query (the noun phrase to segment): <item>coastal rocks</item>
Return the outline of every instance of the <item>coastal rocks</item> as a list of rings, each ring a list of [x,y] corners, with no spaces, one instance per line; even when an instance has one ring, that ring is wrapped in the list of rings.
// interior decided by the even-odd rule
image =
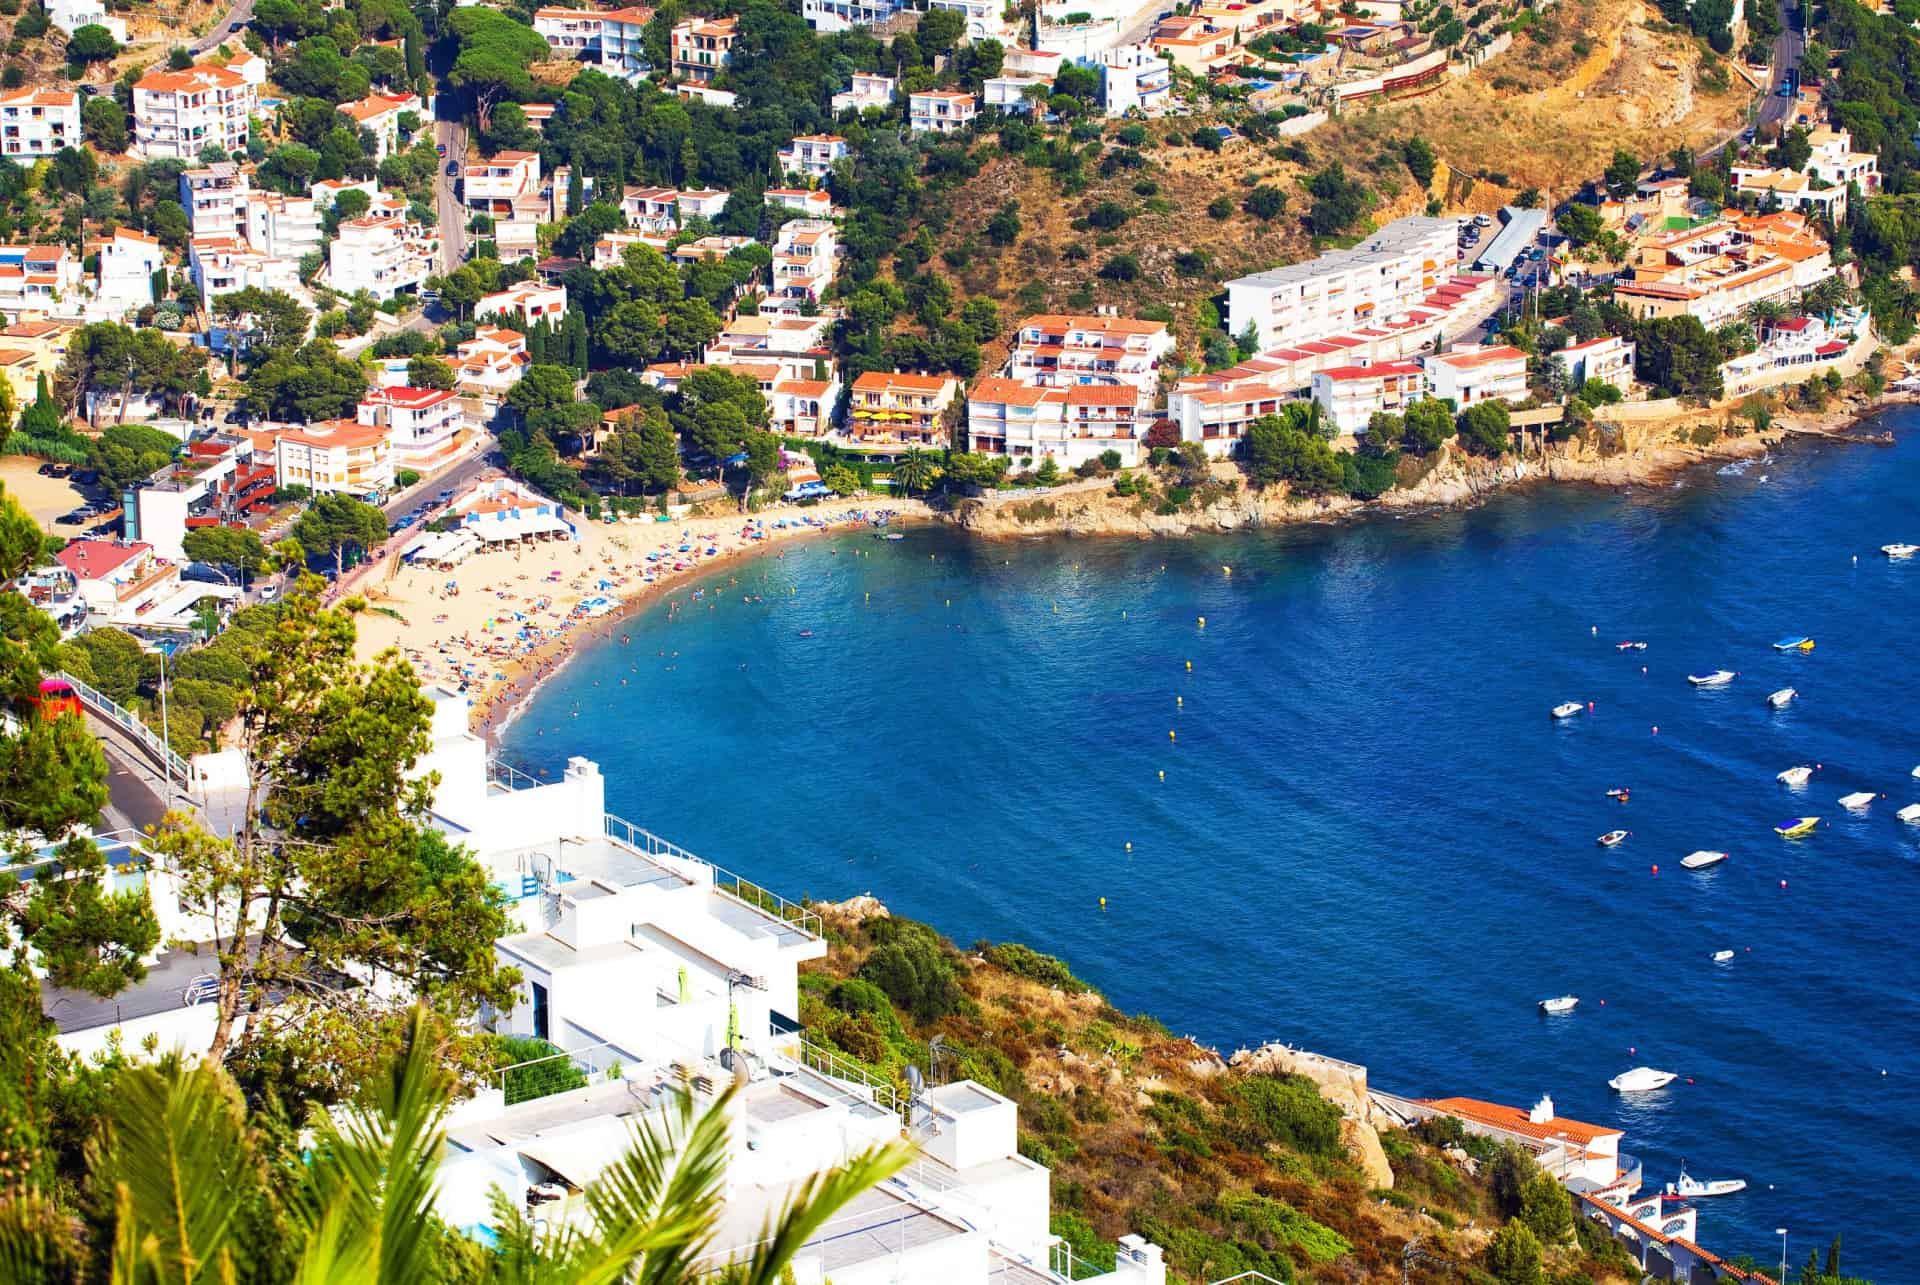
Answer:
[[[1253,1050],[1238,1050],[1228,1061],[1233,1070],[1242,1074],[1295,1075],[1314,1083],[1320,1097],[1342,1111],[1341,1140],[1349,1156],[1376,1189],[1391,1189],[1395,1181],[1374,1124],[1365,1066],[1272,1042]]]
[[[823,916],[857,925],[873,918],[890,918],[890,912],[884,904],[870,894],[860,894],[840,902],[817,902],[813,908]]]
[[[1377,1132],[1371,1125],[1349,1116],[1341,1121],[1340,1131],[1341,1141],[1349,1156],[1365,1175],[1370,1186],[1377,1190],[1393,1189],[1395,1178]]]

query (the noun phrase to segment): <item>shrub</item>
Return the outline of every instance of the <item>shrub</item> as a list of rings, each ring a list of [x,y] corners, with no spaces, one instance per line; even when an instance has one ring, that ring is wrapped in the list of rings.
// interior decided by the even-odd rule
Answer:
[[[1111,256],[1099,270],[1099,275],[1104,279],[1121,282],[1135,281],[1141,273],[1137,258],[1128,252]]]
[[[884,938],[862,964],[857,977],[879,988],[898,1008],[923,1023],[934,1021],[958,1009],[962,996],[953,967],[944,946],[933,929],[910,920],[887,919],[870,921],[869,930],[876,938]]]
[[[1336,1231],[1312,1219],[1285,1203],[1255,1194],[1226,1193],[1218,1199],[1217,1209],[1223,1221],[1239,1224],[1268,1242],[1297,1246],[1314,1262],[1328,1262],[1352,1252],[1354,1245]]]
[[[1075,1214],[1056,1211],[1050,1218],[1050,1231],[1061,1238],[1071,1249],[1076,1271],[1085,1266],[1090,1272],[1109,1273],[1115,1271],[1116,1245],[1100,1237],[1090,1222]]]
[[[1230,197],[1222,196],[1211,201],[1207,207],[1207,211],[1210,217],[1217,220],[1224,220],[1230,218],[1234,212],[1234,204]]]
[[[1131,217],[1130,211],[1114,201],[1101,201],[1088,212],[1087,221],[1091,227],[1105,231],[1116,229],[1124,225]]]
[[[1253,1150],[1272,1143],[1310,1155],[1331,1156],[1340,1152],[1340,1110],[1320,1097],[1313,1084],[1300,1076],[1262,1076],[1240,1079],[1228,1089],[1227,1126],[1238,1143]]]
[[[1080,992],[1092,989],[1071,973],[1070,969],[1060,958],[1040,953],[1021,943],[1003,943],[988,948],[984,954],[989,961],[997,966],[1017,975],[1070,992]]]
[[[403,489],[417,484],[421,479],[421,474],[417,471],[410,469],[402,469],[395,472],[394,479],[396,487]]]
[[[1542,1250],[1539,1241],[1524,1224],[1516,1221],[1508,1223],[1496,1236],[1489,1248],[1487,1260],[1488,1271],[1504,1285],[1544,1285],[1545,1277],[1542,1262]]]

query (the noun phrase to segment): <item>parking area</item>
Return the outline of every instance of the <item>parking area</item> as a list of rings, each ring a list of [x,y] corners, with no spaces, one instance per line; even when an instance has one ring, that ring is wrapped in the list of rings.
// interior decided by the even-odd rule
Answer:
[[[73,513],[87,503],[87,496],[70,476],[51,476],[40,473],[44,461],[26,456],[8,456],[0,459],[0,484],[4,484],[7,493],[20,503],[44,530],[69,536],[79,534],[81,527],[76,524],[60,524],[57,519]]]

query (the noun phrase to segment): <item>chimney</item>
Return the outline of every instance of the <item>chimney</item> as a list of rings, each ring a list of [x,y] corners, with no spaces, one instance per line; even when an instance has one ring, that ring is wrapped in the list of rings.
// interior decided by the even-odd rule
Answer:
[[[1529,1122],[1537,1124],[1544,1124],[1555,1118],[1556,1113],[1552,1098],[1548,1095],[1544,1095],[1529,1113]]]

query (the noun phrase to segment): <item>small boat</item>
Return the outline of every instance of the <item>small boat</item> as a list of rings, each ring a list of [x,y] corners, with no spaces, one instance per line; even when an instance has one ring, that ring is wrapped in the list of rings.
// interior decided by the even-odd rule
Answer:
[[[1641,641],[1628,640],[1616,644],[1616,649],[1623,651],[1631,650],[1642,651],[1646,650],[1648,646],[1647,642]]]
[[[1920,824],[1920,802],[1906,806],[1898,810],[1896,815],[1901,821],[1911,823]]]
[[[1843,796],[1839,800],[1840,805],[1851,810],[1864,810],[1876,797],[1872,792],[1860,791]]]
[[[1711,1180],[1704,1182],[1693,1179],[1687,1174],[1683,1161],[1677,1180],[1666,1185],[1663,1197],[1670,1200],[1682,1200],[1726,1196],[1746,1190],[1747,1182],[1737,1179]]]
[[[1715,952],[1712,956],[1712,960],[1717,963],[1722,963],[1731,961],[1735,956],[1735,952],[1730,949],[1723,949]]]
[[[1570,718],[1582,713],[1585,707],[1580,702],[1568,701],[1554,706],[1551,711],[1552,719],[1559,720]]]
[[[1684,868],[1692,870],[1704,869],[1718,864],[1728,859],[1729,854],[1723,851],[1705,850],[1698,850],[1681,859],[1681,864]]]
[[[1771,646],[1778,651],[1799,651],[1804,652],[1812,650],[1816,643],[1811,637],[1799,636],[1777,641]]]
[[[1624,830],[1613,830],[1599,837],[1597,842],[1600,846],[1607,847],[1616,846],[1629,836],[1629,832]]]
[[[1819,824],[1820,818],[1816,816],[1804,816],[1795,818],[1775,826],[1776,833],[1783,837],[1796,838],[1810,834]]]
[[[1577,997],[1569,995],[1562,996],[1538,1001],[1538,1006],[1545,1014],[1560,1014],[1573,1011],[1579,1002]]]
[[[1609,1086],[1619,1093],[1632,1093],[1652,1091],[1665,1087],[1676,1078],[1678,1074],[1642,1066],[1617,1075],[1608,1081]]]
[[[1912,771],[1911,776],[1917,779],[1920,779],[1920,766],[1916,766]]]
[[[1798,765],[1778,773],[1776,779],[1780,782],[1789,786],[1796,787],[1803,786],[1809,781],[1814,769],[1804,765]]]
[[[1915,553],[1920,553],[1920,545],[1908,543],[1892,543],[1881,547],[1881,552],[1891,559],[1902,560],[1912,557]]]
[[[1614,787],[1606,791],[1606,797],[1619,800],[1623,803],[1627,801],[1630,795],[1630,790],[1625,787]]]
[[[1767,698],[1768,705],[1776,709],[1784,708],[1798,696],[1797,689],[1790,687],[1785,687],[1770,694]]]
[[[1702,674],[1688,674],[1688,681],[1693,685],[1699,687],[1720,686],[1728,684],[1738,675],[1733,671],[1717,670]]]

